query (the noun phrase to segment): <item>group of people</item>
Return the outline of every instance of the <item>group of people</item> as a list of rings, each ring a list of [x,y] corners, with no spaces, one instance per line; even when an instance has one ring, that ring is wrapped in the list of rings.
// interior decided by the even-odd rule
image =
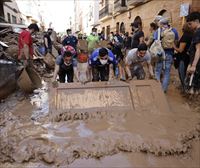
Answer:
[[[109,37],[107,45],[103,47],[97,47],[100,40],[105,40],[104,36],[97,34],[97,29],[93,28],[91,34],[84,39],[87,41],[87,50],[81,50],[78,46],[80,37],[78,38],[73,35],[71,29],[67,29],[67,34],[62,41],[62,48],[57,52],[59,53],[56,59],[55,68],[53,79],[54,84],[58,75],[60,83],[70,82],[74,82],[74,76],[79,81],[78,71],[77,67],[80,62],[80,58],[85,61],[81,62],[88,65],[87,71],[86,73],[88,80],[97,81],[107,81],[114,78],[118,78],[121,80],[131,80],[134,78],[141,80],[146,78],[146,64],[149,72],[149,78],[154,79],[162,83],[163,92],[167,92],[170,80],[170,73],[173,63],[178,70],[183,89],[191,92],[189,93],[199,93],[200,89],[200,12],[192,12],[187,18],[187,20],[183,28],[183,34],[180,39],[177,30],[171,26],[169,20],[161,16],[156,16],[154,22],[150,23],[150,36],[146,38],[142,30],[142,26],[139,22],[134,22],[131,24],[132,28],[132,36],[129,36],[129,32],[122,35],[118,33],[114,34],[113,31]],[[30,46],[32,42],[30,37],[33,32],[40,30],[33,24],[20,34],[19,43],[19,49],[25,48],[24,53],[25,59],[31,58],[32,51]],[[51,52],[52,49],[48,47],[52,41],[48,38],[52,33],[52,29],[48,29],[46,37],[45,35],[46,52]],[[19,54],[20,59],[22,54]]]

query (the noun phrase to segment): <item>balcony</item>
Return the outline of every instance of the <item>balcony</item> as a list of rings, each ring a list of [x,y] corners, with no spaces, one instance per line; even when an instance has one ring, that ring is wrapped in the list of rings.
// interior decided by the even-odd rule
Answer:
[[[99,17],[100,21],[104,21],[111,18],[112,16],[111,4],[110,6],[109,4],[107,5],[99,11]]]
[[[115,0],[114,3],[114,15],[117,15],[124,12],[128,9],[127,7],[126,0]]]
[[[132,7],[134,7],[142,4],[148,0],[127,0],[127,6]]]

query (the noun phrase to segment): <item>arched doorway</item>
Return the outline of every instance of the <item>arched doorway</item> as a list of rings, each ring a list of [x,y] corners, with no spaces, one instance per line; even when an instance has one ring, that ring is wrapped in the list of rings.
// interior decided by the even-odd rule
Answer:
[[[106,39],[108,39],[110,35],[110,26],[109,24],[106,28]]]
[[[140,28],[141,26],[142,28],[142,20],[140,16],[136,16],[134,20],[134,22],[138,23]]]
[[[120,33],[125,34],[125,24],[122,22],[120,25]]]
[[[116,32],[119,32],[119,27],[120,29],[119,25],[120,25],[118,21],[116,24]]]

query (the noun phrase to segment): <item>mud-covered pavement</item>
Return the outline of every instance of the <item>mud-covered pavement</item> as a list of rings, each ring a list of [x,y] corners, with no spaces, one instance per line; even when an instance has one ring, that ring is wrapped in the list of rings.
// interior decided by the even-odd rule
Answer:
[[[197,105],[193,107],[189,101],[181,96],[176,88],[172,84],[167,97],[172,112],[168,114],[156,113],[149,111],[142,111],[134,113],[114,113],[110,114],[96,113],[88,118],[76,121],[76,117],[71,116],[69,121],[53,123],[49,121],[48,106],[48,83],[43,83],[44,87],[38,90],[35,90],[33,95],[26,99],[22,99],[21,93],[17,92],[0,104],[0,125],[1,129],[0,150],[0,167],[87,167],[189,167],[200,168],[200,112]]]

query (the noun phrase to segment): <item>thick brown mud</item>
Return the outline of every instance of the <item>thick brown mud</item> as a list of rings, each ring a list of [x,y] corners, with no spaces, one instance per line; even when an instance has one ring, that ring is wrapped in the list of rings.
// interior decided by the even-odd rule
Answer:
[[[170,106],[171,112],[166,114],[156,113],[151,110],[147,111],[107,113],[101,112],[88,115],[84,119],[85,114],[77,113],[71,113],[66,121],[52,122],[49,120],[48,107],[48,91],[44,82],[44,88],[38,90],[29,98],[21,99],[22,95],[18,93],[8,98],[5,102],[0,104],[0,127],[1,131],[0,148],[0,159],[1,167],[55,167],[53,166],[64,167],[167,167],[199,167],[199,160],[200,154],[199,150],[200,144],[200,111],[193,109],[186,100],[181,96],[176,88],[171,87],[167,97]]]

